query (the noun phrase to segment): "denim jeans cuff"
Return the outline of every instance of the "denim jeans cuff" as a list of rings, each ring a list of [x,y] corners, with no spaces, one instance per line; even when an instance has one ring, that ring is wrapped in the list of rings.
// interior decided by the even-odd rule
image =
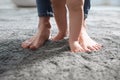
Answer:
[[[88,16],[88,14],[84,14],[84,21]]]
[[[46,12],[44,13],[39,13],[38,16],[40,17],[44,16],[53,17],[53,12]]]

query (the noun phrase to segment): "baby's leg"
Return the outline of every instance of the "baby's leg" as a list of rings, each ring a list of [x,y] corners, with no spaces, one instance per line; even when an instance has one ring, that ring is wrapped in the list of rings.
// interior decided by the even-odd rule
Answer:
[[[67,29],[67,25],[66,14],[66,10],[65,3],[66,5],[66,0],[51,0],[54,14],[56,22],[58,27],[58,31],[59,31],[57,35],[56,36],[51,38],[53,41],[57,41],[63,39],[66,35]]]
[[[78,39],[80,31],[81,31],[82,26],[84,17],[83,16],[83,8],[84,0],[67,0],[67,4],[69,12],[69,17],[70,21],[68,22],[70,22],[69,27],[70,25],[70,29],[69,42],[70,48],[72,52],[84,52],[84,50],[79,43]]]

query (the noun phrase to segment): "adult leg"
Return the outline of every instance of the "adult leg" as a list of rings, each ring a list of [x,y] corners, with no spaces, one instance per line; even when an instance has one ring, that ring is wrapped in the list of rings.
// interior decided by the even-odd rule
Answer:
[[[46,41],[47,40],[48,40],[50,32],[50,30],[51,26],[49,20],[51,15],[52,16],[53,16],[52,11],[51,4],[49,0],[36,0],[37,4],[37,8],[39,17],[38,32],[31,38],[23,42],[21,46],[24,48],[29,48],[33,50],[34,50],[42,46],[43,46],[43,45]]]
[[[88,13],[90,9],[91,4],[90,6],[90,0],[85,0],[84,9],[84,19],[83,26],[81,30],[81,32],[79,36],[79,41],[81,45],[85,50],[90,52],[91,51],[95,51],[101,49],[101,46],[103,45],[99,44],[91,38],[89,36],[86,30],[86,21],[88,14]]]

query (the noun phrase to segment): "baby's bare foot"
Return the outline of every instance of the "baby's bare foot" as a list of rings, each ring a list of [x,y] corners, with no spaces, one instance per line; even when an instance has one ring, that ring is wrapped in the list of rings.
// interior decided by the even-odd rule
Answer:
[[[79,37],[79,41],[81,45],[85,50],[86,52],[97,51],[101,49],[102,47],[102,45],[97,43],[97,42],[90,38],[87,33],[86,31],[82,31],[82,32]]]
[[[79,43],[79,41],[74,41],[70,42],[69,40],[69,44],[70,46],[71,52],[86,52],[84,50]]]
[[[60,31],[57,35],[51,38],[52,41],[58,41],[64,39],[64,38],[66,35],[66,33],[60,33]]]

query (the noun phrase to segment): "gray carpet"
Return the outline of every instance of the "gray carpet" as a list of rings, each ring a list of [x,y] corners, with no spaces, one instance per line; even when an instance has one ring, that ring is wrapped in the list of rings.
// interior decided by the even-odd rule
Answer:
[[[70,52],[69,53],[69,48],[68,44],[67,39],[62,40],[57,42],[53,42],[49,40],[45,43],[43,47],[39,48],[37,51],[33,51],[21,48],[21,43],[25,40],[31,37],[36,32],[37,28],[38,21],[36,9],[34,8],[24,8],[4,9],[0,9],[0,80],[120,80],[120,26],[119,28],[120,22],[120,17],[119,19],[120,13],[120,9],[112,7],[113,8],[105,8],[103,11],[103,8],[96,8],[96,7],[91,10],[89,17],[87,21],[88,31],[89,35],[95,40],[100,43],[104,45],[103,49],[97,52],[85,53],[78,53],[74,54]],[[51,20],[52,27],[51,31],[51,35],[55,35],[57,32],[56,24],[53,18]]]

